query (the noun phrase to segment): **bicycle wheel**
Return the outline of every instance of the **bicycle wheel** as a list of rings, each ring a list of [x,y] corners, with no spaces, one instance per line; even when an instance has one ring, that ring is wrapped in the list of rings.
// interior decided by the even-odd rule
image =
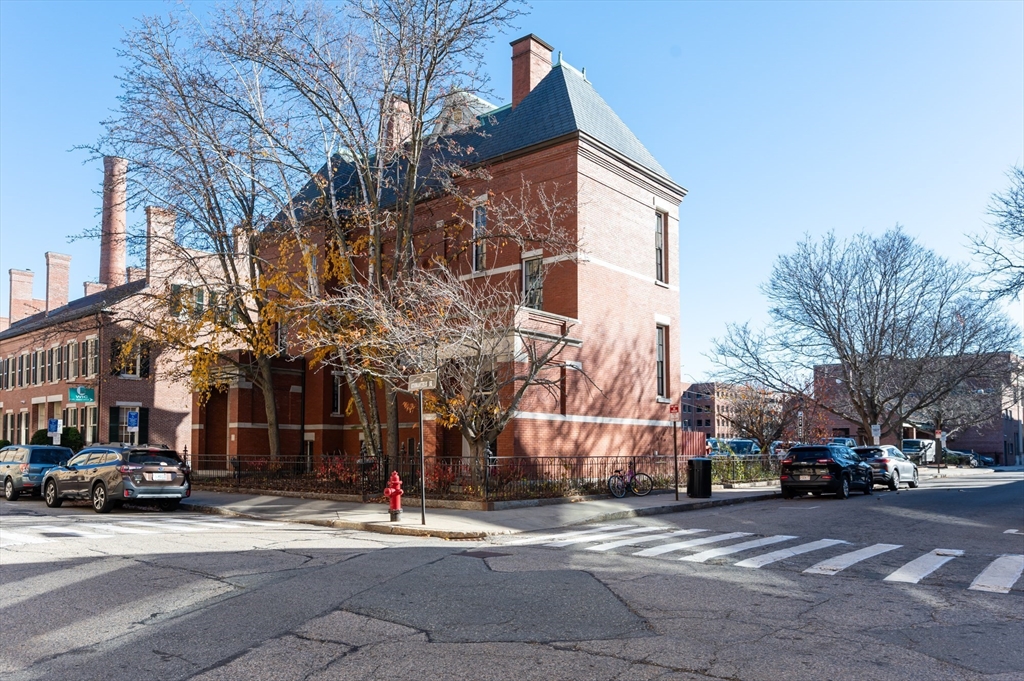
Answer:
[[[653,488],[653,480],[649,475],[642,473],[636,473],[630,486],[633,493],[637,496],[644,496],[651,492]]]
[[[627,489],[624,479],[619,475],[611,475],[608,481],[608,488],[610,493],[617,498],[621,498],[625,496]]]

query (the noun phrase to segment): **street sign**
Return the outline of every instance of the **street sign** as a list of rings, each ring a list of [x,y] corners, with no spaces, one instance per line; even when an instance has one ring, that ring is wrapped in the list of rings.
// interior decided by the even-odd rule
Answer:
[[[669,417],[670,421],[679,421],[679,414],[680,410],[678,404],[670,404],[669,407]]]
[[[804,422],[804,413],[802,410],[797,412],[797,421],[798,439],[803,440]]]
[[[942,439],[943,435],[943,431],[941,430],[936,430],[935,433],[935,439]]]
[[[139,411],[128,411],[127,414],[127,432],[139,432]]]
[[[881,427],[880,424],[871,424],[871,433],[873,440],[873,444],[876,445],[880,444]]]
[[[51,434],[60,432],[60,420],[55,418],[48,419],[47,432]]]
[[[436,388],[437,382],[437,372],[429,372],[410,376],[408,383],[408,390],[411,392],[418,392],[424,390],[432,390]]]
[[[69,402],[81,403],[84,402],[95,402],[95,389],[82,386],[68,388],[69,398]]]

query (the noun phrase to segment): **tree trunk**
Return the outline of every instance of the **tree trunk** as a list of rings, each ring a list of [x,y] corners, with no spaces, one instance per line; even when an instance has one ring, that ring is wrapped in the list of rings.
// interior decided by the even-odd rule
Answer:
[[[389,382],[384,382],[384,394],[387,432],[386,436],[387,458],[391,471],[397,471],[399,466],[399,431],[398,393]]]
[[[258,383],[261,389],[265,406],[268,429],[268,436],[270,452],[270,457],[274,459],[278,458],[280,454],[280,433],[277,410],[277,406],[274,394],[273,381],[270,357],[258,357],[257,362],[259,379]]]

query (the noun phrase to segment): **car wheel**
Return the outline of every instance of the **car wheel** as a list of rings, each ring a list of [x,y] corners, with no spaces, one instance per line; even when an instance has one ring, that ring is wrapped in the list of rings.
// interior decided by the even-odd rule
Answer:
[[[873,495],[873,485],[874,487],[873,477],[868,477],[864,491],[864,495]]]
[[[110,511],[112,507],[112,502],[109,498],[105,487],[102,483],[98,483],[93,487],[92,494],[92,503],[94,510],[98,513],[106,513]]]
[[[892,491],[898,491],[900,482],[900,477],[898,469],[894,469],[891,474],[889,484],[889,489]]]
[[[176,499],[172,500],[166,500],[158,502],[158,506],[161,511],[168,512],[176,511],[179,507],[180,501]]]
[[[919,485],[919,474],[916,468],[913,473],[912,480],[908,484],[908,488],[917,488]]]
[[[838,498],[843,500],[848,499],[849,495],[850,487],[850,483],[849,478],[844,476],[841,481],[840,489],[837,494]]]
[[[44,499],[47,507],[53,508],[57,508],[61,506],[64,500],[59,496],[56,484],[54,480],[48,480],[45,486]]]
[[[6,500],[10,501],[14,501],[19,498],[20,494],[16,489],[15,491],[13,480],[10,478],[6,478],[4,485],[4,495]]]

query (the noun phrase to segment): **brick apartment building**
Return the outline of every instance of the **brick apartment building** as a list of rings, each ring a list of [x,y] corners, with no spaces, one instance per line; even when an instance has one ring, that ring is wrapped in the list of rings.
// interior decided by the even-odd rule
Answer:
[[[999,465],[1017,465],[1021,463],[1024,444],[1024,386],[1020,373],[1021,359],[1012,353],[1000,353],[997,359],[1005,368],[1001,371],[1002,379],[992,384],[975,386],[988,404],[991,417],[983,423],[952,434],[947,441],[947,448],[964,451],[972,451],[994,458]],[[900,431],[882,439],[882,443],[900,446],[902,438],[934,439],[934,425],[917,421],[903,423]],[[853,437],[859,442],[871,443],[871,437],[859,424],[825,413],[828,428],[834,436]],[[838,371],[838,365],[815,366],[815,389],[820,395],[833,385]]]
[[[686,194],[604,101],[584,74],[563,61],[552,64],[552,46],[529,34],[512,43],[512,100],[502,107],[473,99],[472,112],[489,133],[475,145],[474,164],[487,166],[491,178],[484,187],[469,181],[462,191],[497,197],[521,190],[524,180],[535,186],[557,186],[575,205],[562,227],[584,243],[585,251],[572,259],[553,258],[541,250],[527,252],[497,247],[458,262],[459,273],[467,282],[479,277],[502,277],[513,290],[530,291],[531,323],[560,331],[570,327],[574,345],[563,358],[578,363],[601,390],[588,385],[575,371],[563,371],[556,401],[541,389],[521,402],[519,413],[494,443],[498,455],[628,454],[672,451],[672,426],[667,407],[679,394],[679,205]],[[276,365],[282,450],[285,454],[357,453],[362,435],[356,416],[344,414],[350,396],[342,378],[302,357],[293,357]],[[267,453],[266,422],[261,394],[245,382],[237,382],[196,411],[192,447],[209,467],[225,467],[234,455]],[[461,209],[448,198],[426,201],[418,208],[414,238],[420,243],[448,249],[446,238],[438,233],[437,218]],[[469,450],[458,430],[444,429],[427,415],[424,435],[426,455],[464,456]],[[417,414],[411,403],[402,404],[399,428],[401,443],[418,440]],[[438,122],[438,130],[458,130],[458,120]],[[532,278],[540,262],[548,268],[543,282]],[[461,235],[462,247],[473,238],[469,231]],[[462,211],[487,210],[483,204]]]
[[[734,385],[717,382],[683,384],[680,403],[680,416],[682,429],[703,433],[710,438],[726,439],[740,437],[732,423],[725,415],[730,413],[732,391],[736,389]]]
[[[175,357],[158,350],[137,352],[129,363],[114,370],[112,360],[125,329],[118,322],[122,310],[148,286],[149,271],[126,267],[125,161],[111,157],[104,160],[104,180],[100,271],[98,283],[85,283],[85,296],[69,302],[69,255],[46,252],[47,280],[45,300],[32,299],[33,272],[10,269],[10,316],[0,321],[0,438],[16,443],[27,443],[36,430],[46,429],[48,418],[62,418],[65,426],[80,429],[85,442],[164,443],[179,450],[188,444],[192,421],[189,389],[160,378]],[[127,432],[128,412],[139,412],[139,432]],[[152,230],[158,213],[148,211]]]

